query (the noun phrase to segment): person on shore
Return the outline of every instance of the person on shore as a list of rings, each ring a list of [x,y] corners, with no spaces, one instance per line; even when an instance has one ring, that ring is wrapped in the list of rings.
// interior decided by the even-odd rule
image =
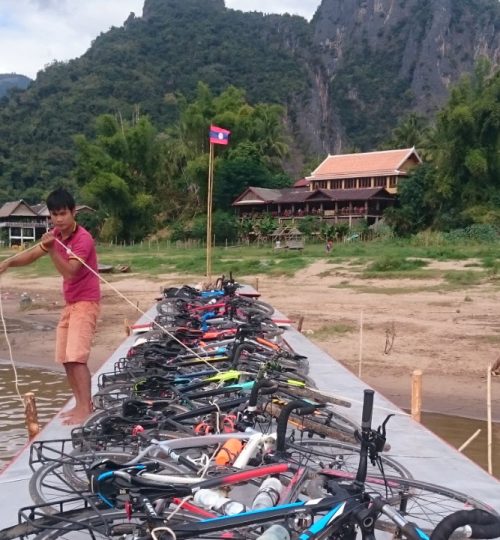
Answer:
[[[75,407],[64,414],[64,424],[71,425],[82,423],[92,412],[91,391],[91,375],[87,365],[100,307],[100,287],[96,252],[94,241],[90,233],[75,221],[75,202],[72,195],[62,187],[49,194],[46,202],[54,228],[43,235],[39,245],[0,264],[0,275],[9,268],[28,265],[45,255],[49,255],[56,269],[63,276],[63,292],[65,303],[57,328],[55,354],[56,362],[62,364],[75,399]]]

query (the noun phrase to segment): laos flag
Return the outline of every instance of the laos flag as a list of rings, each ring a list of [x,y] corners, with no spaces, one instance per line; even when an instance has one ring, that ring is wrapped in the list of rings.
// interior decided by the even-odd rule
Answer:
[[[210,143],[213,144],[227,145],[229,143],[229,139],[230,131],[213,125],[210,126],[209,137]]]

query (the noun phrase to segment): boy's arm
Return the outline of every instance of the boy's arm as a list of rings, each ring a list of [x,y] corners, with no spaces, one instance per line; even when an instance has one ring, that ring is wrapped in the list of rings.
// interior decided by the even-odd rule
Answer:
[[[39,244],[25,252],[20,253],[0,263],[0,274],[4,272],[11,267],[17,267],[29,265],[47,253],[47,251],[42,248],[41,244]]]
[[[54,265],[60,274],[66,279],[70,279],[74,277],[78,272],[82,266],[82,263],[78,260],[74,258],[68,259],[70,260],[65,260],[54,248],[50,248],[49,253]]]

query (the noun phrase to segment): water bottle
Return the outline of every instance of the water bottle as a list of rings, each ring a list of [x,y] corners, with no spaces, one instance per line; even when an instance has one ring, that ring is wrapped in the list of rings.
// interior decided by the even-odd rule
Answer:
[[[245,507],[242,503],[226,498],[216,491],[209,489],[201,489],[195,492],[193,499],[194,503],[208,510],[214,510],[225,515],[235,515],[246,511]]]
[[[252,503],[252,509],[260,509],[273,507],[278,503],[283,486],[279,479],[274,477],[269,477],[262,483]]]
[[[281,525],[275,524],[270,527],[261,535],[256,540],[290,540],[290,535],[287,529]]]

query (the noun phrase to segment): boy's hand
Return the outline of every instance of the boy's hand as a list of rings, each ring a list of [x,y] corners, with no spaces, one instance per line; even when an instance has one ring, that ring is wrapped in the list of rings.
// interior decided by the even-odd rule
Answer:
[[[41,241],[42,245],[46,250],[50,250],[53,246],[55,241],[55,238],[52,232],[47,232],[42,236]]]

